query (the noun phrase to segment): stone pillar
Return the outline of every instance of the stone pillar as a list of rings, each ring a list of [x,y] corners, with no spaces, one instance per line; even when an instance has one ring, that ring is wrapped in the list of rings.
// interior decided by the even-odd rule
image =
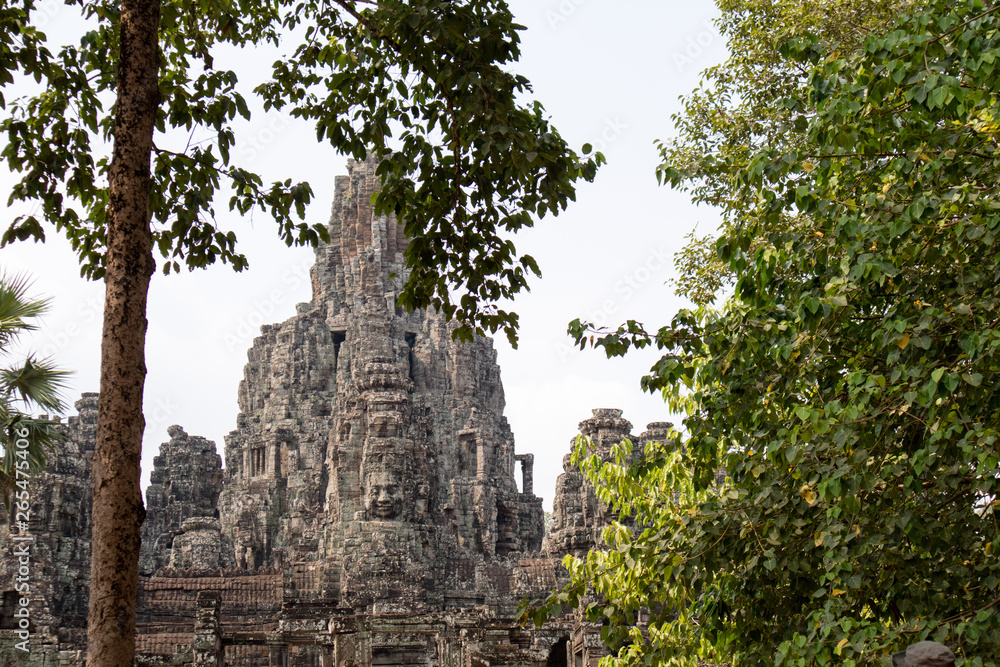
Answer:
[[[486,481],[488,478],[489,465],[487,445],[483,438],[477,435],[476,442],[477,478],[482,481]]]
[[[281,645],[271,645],[269,648],[269,667],[288,667],[288,650],[287,646]]]
[[[533,495],[533,454],[523,454],[515,456],[515,461],[520,461],[522,472],[522,493],[529,496]]]
[[[221,631],[219,620],[221,601],[221,595],[219,591],[202,590],[198,592],[196,600],[197,612],[192,650],[193,666],[211,666],[220,667],[224,664]]]

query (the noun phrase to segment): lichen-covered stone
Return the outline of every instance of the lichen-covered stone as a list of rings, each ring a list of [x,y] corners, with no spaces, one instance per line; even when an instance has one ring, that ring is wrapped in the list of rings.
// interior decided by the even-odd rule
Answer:
[[[232,544],[223,536],[219,520],[213,517],[196,517],[183,520],[181,527],[181,532],[174,537],[170,552],[169,567],[175,569],[212,570],[229,570],[233,568],[234,560]]]

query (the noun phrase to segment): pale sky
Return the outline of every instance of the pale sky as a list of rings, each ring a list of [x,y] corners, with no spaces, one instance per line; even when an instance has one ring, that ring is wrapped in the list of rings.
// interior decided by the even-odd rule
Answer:
[[[589,141],[609,159],[593,184],[583,184],[569,210],[514,238],[519,250],[534,255],[544,275],[512,304],[521,317],[520,347],[513,351],[501,335],[495,340],[517,452],[535,454],[535,492],[550,510],[557,475],[578,425],[595,408],[621,408],[638,435],[649,421],[674,420],[660,397],[642,394],[638,380],[656,358],[655,351],[632,352],[627,359],[607,360],[601,352],[577,350],[565,334],[567,323],[578,316],[612,326],[632,318],[657,327],[686,305],[664,283],[675,274],[672,259],[693,227],[704,233],[714,230],[718,217],[711,209],[693,207],[686,196],[656,185],[656,141],[672,135],[670,116],[680,108],[678,97],[696,87],[701,70],[724,59],[724,43],[710,22],[718,11],[709,0],[510,0],[511,8],[523,26],[523,57],[516,69],[532,81],[536,95],[565,139],[577,149]],[[244,221],[228,214],[224,203],[218,207],[220,223],[237,232],[251,267],[239,275],[223,264],[192,273],[154,277],[150,291],[145,408],[147,423],[143,449],[143,486],[170,424],[215,441],[221,455],[224,435],[235,428],[238,389],[248,349],[262,324],[282,321],[294,314],[295,304],[311,299],[308,276],[313,250],[285,248],[265,215]],[[100,329],[103,286],[80,279],[77,259],[53,229],[46,244],[18,244],[0,250],[0,268],[9,273],[29,273],[34,279],[31,295],[52,297],[52,307],[39,332],[26,341],[28,349],[54,359],[74,372],[67,395],[71,404],[84,391],[98,391]],[[246,168],[260,170],[267,177],[310,181],[317,196],[307,215],[310,222],[328,221],[334,176],[346,173],[345,159],[317,142],[311,128],[262,114],[247,125],[233,152]],[[73,25],[60,2],[42,3],[52,35]],[[0,192],[5,202],[14,178],[0,170]],[[8,209],[0,223],[4,226],[19,211]]]

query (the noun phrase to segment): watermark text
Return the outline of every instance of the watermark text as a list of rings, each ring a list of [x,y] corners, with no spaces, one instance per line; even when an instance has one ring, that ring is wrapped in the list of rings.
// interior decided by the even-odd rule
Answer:
[[[19,651],[28,652],[31,624],[30,605],[32,553],[31,548],[33,539],[29,532],[30,506],[29,473],[29,429],[22,427],[15,430],[14,452],[15,468],[15,486],[13,507],[14,515],[10,526],[12,549],[12,556],[17,565],[14,577],[14,590],[16,594],[13,614],[14,632],[18,640],[14,646]]]

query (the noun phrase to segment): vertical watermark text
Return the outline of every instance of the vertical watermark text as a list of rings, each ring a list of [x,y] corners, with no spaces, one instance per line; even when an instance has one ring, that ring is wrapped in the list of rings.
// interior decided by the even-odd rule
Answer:
[[[30,430],[22,426],[14,430],[16,438],[13,443],[15,466],[15,489],[13,495],[13,519],[10,526],[12,555],[17,565],[14,577],[14,590],[15,594],[13,616],[14,632],[18,640],[14,645],[17,650],[25,652],[29,651],[31,621],[29,603],[30,604],[33,538],[29,532],[30,506],[29,469],[30,465],[28,453],[31,444],[29,440]]]

